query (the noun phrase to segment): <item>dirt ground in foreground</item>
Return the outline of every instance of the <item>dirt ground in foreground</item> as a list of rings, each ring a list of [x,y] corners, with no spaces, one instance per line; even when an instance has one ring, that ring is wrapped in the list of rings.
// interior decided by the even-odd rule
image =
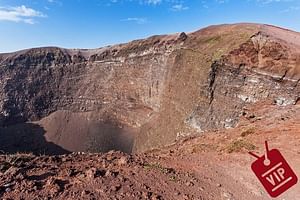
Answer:
[[[175,144],[160,150],[155,150],[143,154],[129,155],[114,151],[104,154],[73,153],[68,155],[56,156],[36,156],[24,154],[0,155],[0,199],[89,199],[159,199],[182,200],[186,199],[209,200],[264,200],[271,199],[253,173],[250,167],[255,158],[249,155],[247,151],[253,151],[260,155],[264,154],[264,141],[268,139],[270,148],[278,148],[299,177],[300,171],[300,105],[284,107],[276,106],[268,103],[254,105],[244,110],[244,113],[237,128],[206,133],[200,136],[182,139]],[[276,199],[295,200],[300,199],[300,187],[299,183]]]

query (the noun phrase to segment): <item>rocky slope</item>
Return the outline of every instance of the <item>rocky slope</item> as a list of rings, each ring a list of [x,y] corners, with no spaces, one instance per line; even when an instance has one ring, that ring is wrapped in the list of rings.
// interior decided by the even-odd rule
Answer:
[[[113,149],[125,152],[140,152],[174,143],[177,139],[193,134],[199,134],[205,131],[235,127],[243,113],[246,105],[261,101],[270,100],[276,104],[283,106],[296,104],[299,99],[300,88],[299,84],[300,72],[299,33],[267,25],[247,24],[212,26],[193,33],[156,36],[124,44],[91,50],[73,50],[50,47],[26,50],[14,53],[0,55],[0,124],[1,149],[13,153],[17,151],[41,154],[58,154],[77,151],[106,152]]]
[[[78,153],[56,156],[35,156],[26,154],[0,155],[0,198],[5,200],[12,199],[84,199],[106,199],[115,200],[120,199],[193,200],[267,200],[271,199],[257,179],[251,169],[251,163],[256,160],[246,152],[255,150],[259,156],[264,154],[264,141],[268,139],[270,148],[278,148],[296,173],[300,175],[300,122],[300,105],[281,107],[268,102],[254,104],[245,108],[246,115],[241,117],[239,124],[236,128],[210,132],[201,136],[182,139],[175,144],[162,149],[143,153],[130,155],[119,152],[111,151],[104,154]],[[300,199],[300,186],[298,184],[276,199],[296,200]]]

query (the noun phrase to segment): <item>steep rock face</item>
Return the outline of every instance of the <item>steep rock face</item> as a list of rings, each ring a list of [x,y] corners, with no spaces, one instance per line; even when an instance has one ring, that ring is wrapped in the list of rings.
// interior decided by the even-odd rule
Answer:
[[[197,108],[189,120],[190,123],[197,122],[202,130],[215,129],[222,127],[228,128],[233,127],[237,124],[240,116],[247,114],[242,110],[246,104],[269,100],[280,106],[295,105],[299,99],[300,95],[299,76],[300,62],[299,58],[300,54],[292,48],[285,42],[259,32],[253,36],[239,47],[217,61],[212,65],[209,77],[208,98],[211,100],[207,106],[202,105]]]
[[[45,138],[71,151],[83,151],[87,150],[100,151],[107,151],[111,149],[119,149],[127,152],[131,151],[133,143],[132,134],[143,124],[148,120],[150,114],[160,110],[160,97],[165,86],[164,82],[170,53],[181,45],[183,39],[175,36],[155,36],[147,40],[135,41],[125,45],[121,45],[95,50],[66,50],[55,48],[34,49],[9,55],[1,62],[1,74],[3,82],[1,92],[1,112],[2,124],[6,126],[24,122],[41,120],[40,124],[45,130]],[[110,145],[103,148],[100,144],[104,144],[105,139],[100,135],[105,135]],[[109,133],[119,135],[121,139],[114,137],[108,138]],[[1,129],[2,134],[9,134],[10,129]],[[125,145],[124,149],[116,147]],[[131,135],[126,134],[130,130]]]
[[[11,56],[8,56],[5,60],[1,62],[0,74],[1,74],[1,112],[5,119],[4,124],[13,124],[29,120],[37,120],[46,115],[56,110],[58,105],[55,101],[59,98],[60,93],[59,90],[60,78],[61,78],[66,65],[71,62],[70,57],[59,49],[57,48],[33,49],[26,52],[21,52]]]
[[[205,111],[208,107],[210,100],[208,96],[209,77],[211,65],[223,55],[228,53],[233,49],[237,48],[256,32],[259,26],[246,24],[241,26],[213,26],[188,35],[183,46],[172,54],[174,58],[173,62],[168,67],[168,73],[166,79],[166,88],[162,96],[162,105],[160,111],[152,115],[149,121],[141,126],[141,132],[136,136],[135,147],[135,151],[142,151],[163,146],[174,142],[177,138],[205,131],[202,127],[201,121],[193,120],[191,116],[200,105]],[[238,32],[242,29],[244,31]],[[234,40],[232,38],[234,33]]]
[[[53,143],[69,151],[107,151],[115,149],[127,152],[147,150],[172,143],[179,137],[202,132],[213,129],[234,127],[238,122],[239,116],[245,114],[243,108],[247,103],[269,100],[280,106],[297,103],[299,96],[299,48],[299,44],[290,40],[290,37],[298,37],[298,33],[263,25],[239,24],[235,25],[212,26],[190,34],[183,33],[176,35],[154,36],[147,39],[134,41],[130,43],[92,50],[71,50],[55,48],[41,48],[0,55],[0,122],[4,128],[0,128],[1,139],[14,130],[13,126],[18,123],[31,122],[41,127],[45,140]],[[7,149],[13,151],[7,138]],[[41,152],[40,148],[34,152]]]

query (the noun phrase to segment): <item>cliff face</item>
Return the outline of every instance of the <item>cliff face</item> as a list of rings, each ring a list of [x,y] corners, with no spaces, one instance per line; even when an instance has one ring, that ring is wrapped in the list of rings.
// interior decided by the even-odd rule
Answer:
[[[212,64],[209,77],[208,98],[210,101],[208,105],[204,107],[201,105],[196,109],[190,121],[194,122],[198,122],[201,127],[205,130],[210,129],[217,129],[221,127],[229,128],[235,126],[238,122],[240,115],[247,115],[243,109],[245,105],[262,101],[269,101],[279,106],[295,105],[299,100],[300,89],[299,85],[300,75],[299,71],[300,61],[299,48],[273,37],[261,31],[254,35],[246,42],[242,44],[239,48],[235,49]]]
[[[55,48],[41,48],[0,55],[0,120],[3,127],[0,131],[4,148],[12,152],[13,148],[6,136],[11,133],[15,125],[21,126],[25,122],[40,126],[46,141],[51,142],[69,151],[105,151],[115,149],[127,152],[147,150],[172,143],[179,137],[203,132],[207,130],[234,127],[238,122],[240,115],[247,115],[243,109],[245,105],[260,101],[269,101],[282,106],[295,103],[299,100],[300,60],[299,34],[271,26],[248,24],[233,25],[214,26],[189,34],[182,33],[177,35],[154,36],[148,39],[134,41],[130,43],[92,50],[71,50]],[[34,151],[51,152],[51,149],[38,148]],[[22,143],[26,134],[20,138],[16,135],[18,143]],[[32,150],[21,145],[21,150]]]

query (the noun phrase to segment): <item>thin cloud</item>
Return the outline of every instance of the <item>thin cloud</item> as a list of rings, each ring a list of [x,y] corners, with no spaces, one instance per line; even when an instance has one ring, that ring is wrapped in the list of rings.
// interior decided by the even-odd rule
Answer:
[[[0,21],[22,22],[25,23],[30,24],[34,24],[36,23],[35,18],[47,17],[41,12],[28,7],[21,5],[22,6],[14,7],[0,7]]]
[[[61,6],[64,4],[59,0],[46,0],[49,1],[47,2],[51,4],[55,4]]]
[[[246,0],[249,1],[255,1],[262,4],[267,4],[276,3],[291,2],[296,2],[296,0]],[[231,0],[215,0],[215,2],[221,4],[226,3],[230,1],[233,1]],[[206,3],[207,2],[206,0],[202,0],[202,3]]]
[[[217,3],[222,4],[228,2],[230,0],[216,0]]]
[[[286,2],[292,2],[295,0],[255,0],[258,2],[265,4],[275,3]]]
[[[155,5],[159,4],[163,1],[161,0],[146,0],[145,3]]]
[[[171,8],[172,11],[180,11],[187,10],[190,8],[186,6],[185,6],[182,4],[175,4],[177,5],[173,5]]]
[[[120,20],[124,22],[124,21],[127,22],[125,21],[130,22],[134,22],[138,24],[144,24],[148,23],[148,22],[147,18],[143,18],[133,17],[132,18],[128,18]]]
[[[110,0],[111,3],[115,3],[128,2],[138,2],[142,4],[156,5],[162,3],[163,0]]]
[[[281,11],[281,13],[286,13],[295,11],[299,11],[300,10],[300,6],[292,6],[286,9]]]
[[[131,3],[138,3],[142,5],[152,5],[154,6],[159,5],[164,3],[173,4],[179,4],[184,2],[184,0],[109,0],[109,2],[114,4],[118,3],[122,3],[126,2]]]

